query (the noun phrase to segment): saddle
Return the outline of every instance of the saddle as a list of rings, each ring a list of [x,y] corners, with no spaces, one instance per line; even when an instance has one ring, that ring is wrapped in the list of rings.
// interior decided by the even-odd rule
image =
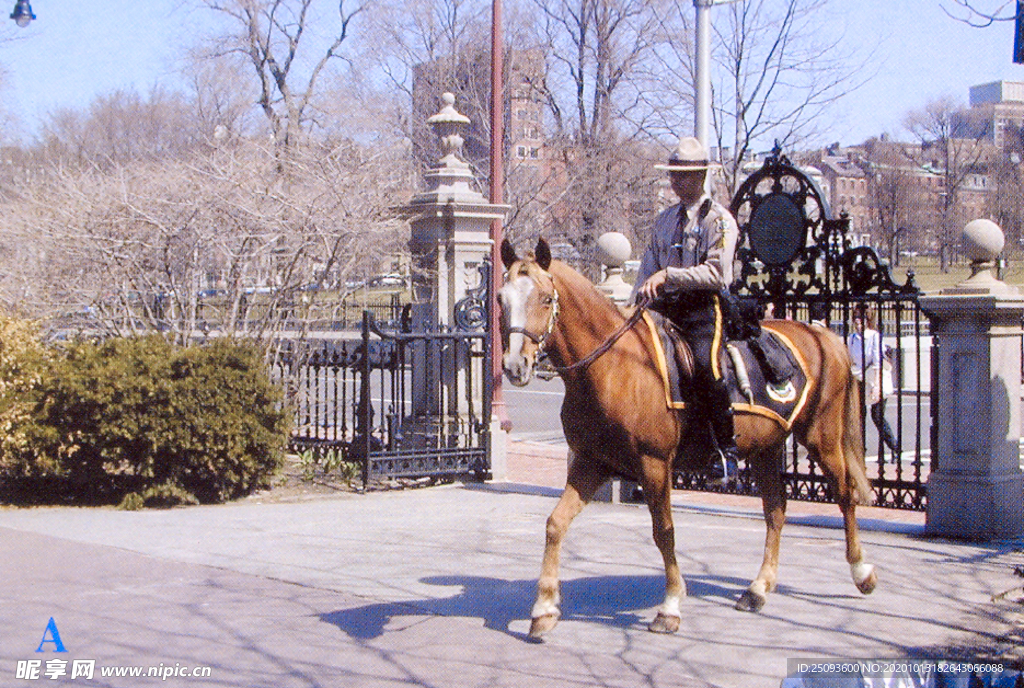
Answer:
[[[733,408],[736,413],[752,413],[770,418],[788,431],[806,399],[808,374],[799,351],[784,335],[767,327],[759,327],[756,336],[727,342],[722,348],[720,365],[729,389]],[[666,318],[655,313],[647,312],[645,319],[654,334],[657,363],[663,379],[666,395],[666,403],[669,408],[686,409],[686,392],[693,375],[693,355],[689,347]]]

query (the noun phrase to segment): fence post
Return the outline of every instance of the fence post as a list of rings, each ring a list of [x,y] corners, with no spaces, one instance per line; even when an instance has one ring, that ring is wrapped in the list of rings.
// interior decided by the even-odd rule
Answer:
[[[362,321],[362,349],[360,391],[360,399],[355,421],[356,425],[356,434],[355,441],[360,442],[363,455],[363,489],[367,490],[371,469],[371,452],[373,413],[371,395],[371,374],[372,370],[370,352],[370,311],[364,309]]]
[[[456,307],[473,288],[482,266],[492,254],[491,221],[504,221],[509,209],[508,205],[490,203],[479,191],[469,163],[463,159],[464,133],[471,121],[455,109],[455,97],[450,93],[443,93],[441,110],[426,120],[439,138],[444,156],[424,174],[425,189],[399,209],[410,224],[411,234],[409,245],[413,260],[413,292],[417,322],[426,329],[449,330],[455,326]],[[423,420],[443,410],[444,396],[455,391],[462,372],[453,369],[438,371],[428,358],[425,366],[413,366],[414,405],[411,413]],[[504,479],[504,454],[507,435],[498,422],[491,422],[491,472],[494,480]],[[493,378],[490,385],[477,387],[490,391],[496,387]],[[449,363],[454,366],[459,359],[455,356]]]
[[[933,447],[933,460],[938,462],[927,482],[927,533],[954,538],[986,539],[1024,536],[1024,475],[1020,470],[1021,384],[1021,345],[1024,298],[1017,289],[997,280],[990,272],[1005,242],[1000,228],[989,220],[975,220],[964,228],[964,243],[972,264],[972,276],[960,285],[921,299],[921,305],[932,321],[932,332],[938,344],[938,377],[931,388],[942,390],[942,405],[938,410],[938,442]]]

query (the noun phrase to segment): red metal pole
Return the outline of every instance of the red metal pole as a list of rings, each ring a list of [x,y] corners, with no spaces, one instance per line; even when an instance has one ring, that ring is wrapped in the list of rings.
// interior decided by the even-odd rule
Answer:
[[[503,37],[501,0],[492,0],[491,55],[491,123],[490,146],[490,203],[499,205],[504,203],[503,146],[504,101],[503,96]],[[500,247],[503,235],[503,219],[492,220],[490,234],[492,242],[491,263],[490,330],[491,336],[492,413],[496,415],[503,429],[509,430],[512,424],[508,418],[502,391],[502,345],[498,315],[497,293],[502,285]]]

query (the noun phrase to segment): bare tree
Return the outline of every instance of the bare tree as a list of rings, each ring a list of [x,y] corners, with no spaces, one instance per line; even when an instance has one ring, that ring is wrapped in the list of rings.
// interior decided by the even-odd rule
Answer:
[[[631,0],[559,0],[553,3],[534,0],[540,19],[538,42],[546,51],[547,71],[542,88],[552,116],[556,136],[569,137],[583,146],[599,145],[608,137],[623,133],[622,127],[630,121],[625,115],[635,102],[633,79],[647,63],[663,38],[658,11],[664,3]]]
[[[139,161],[105,170],[56,168],[7,207],[9,240],[0,234],[0,258],[22,281],[0,282],[0,299],[17,300],[37,315],[89,312],[105,330],[123,334],[158,330],[179,341],[188,341],[207,326],[229,336],[243,333],[265,339],[281,328],[305,325],[310,317],[331,317],[332,298],[315,298],[322,287],[343,281],[357,263],[378,261],[383,253],[402,243],[403,234],[390,206],[396,194],[407,187],[408,171],[402,165],[402,150],[366,148],[352,144],[331,148],[305,147],[290,158],[286,185],[274,152],[241,140],[232,146],[159,163]],[[21,237],[32,237],[32,252],[17,254],[7,252]]]
[[[921,109],[909,112],[903,124],[920,142],[920,149],[909,153],[921,167],[927,167],[941,176],[942,186],[939,195],[941,225],[938,229],[938,235],[941,271],[947,272],[951,258],[951,251],[958,241],[957,229],[963,224],[960,195],[969,176],[979,171],[985,150],[983,140],[987,132],[986,126],[959,102],[948,96],[934,100]]]
[[[869,179],[869,199],[876,224],[878,238],[886,247],[889,258],[893,266],[900,266],[900,252],[907,247],[914,229],[914,219],[919,201],[914,182],[914,173],[901,145],[873,138],[865,144],[870,162],[867,168]]]
[[[86,110],[59,109],[44,119],[39,144],[34,147],[34,154],[49,163],[76,167],[89,166],[105,169],[120,166],[132,161],[166,159],[185,155],[203,140],[202,133],[196,128],[193,108],[183,95],[156,88],[145,97],[132,90],[119,90],[97,97]]]
[[[940,8],[951,18],[976,28],[986,28],[997,22],[1014,20],[1016,16],[1016,0],[947,0],[947,2],[940,2]]]
[[[1005,231],[1008,247],[1015,253],[1020,252],[1024,246],[1024,178],[1021,174],[1021,162],[1024,158],[1024,138],[1021,127],[1009,125],[1005,131],[1005,145],[988,165],[990,187],[990,191],[987,197],[986,212]]]
[[[231,63],[223,60],[215,62],[205,58],[200,54],[191,54],[187,60],[186,80],[190,88],[193,124],[200,138],[215,145],[222,145],[225,141],[234,137],[252,137],[259,131],[259,114],[253,112],[252,104],[257,101],[257,87],[246,78],[245,65],[239,62]]]
[[[717,69],[713,118],[716,139],[720,149],[729,153],[722,158],[730,187],[736,190],[742,171],[742,164],[756,145],[769,145],[774,139],[790,150],[820,133],[825,114],[835,101],[857,88],[864,78],[862,65],[844,45],[844,36],[827,22],[831,14],[831,0],[787,0],[782,3],[759,0],[748,0],[719,8],[720,19],[715,22]]]
[[[366,8],[363,4],[351,5],[342,0],[335,5],[335,12],[328,12],[326,7],[332,4],[321,0],[192,0],[200,6],[217,13],[226,20],[227,30],[212,38],[201,54],[210,59],[236,60],[246,65],[256,84],[257,102],[265,117],[279,151],[290,151],[302,141],[302,134],[315,120],[315,101],[321,79],[329,64],[341,57],[340,49],[349,36],[352,21]]]
[[[637,223],[633,217],[638,208],[647,207],[652,196],[651,152],[633,137],[644,134],[644,116],[640,113],[649,106],[640,96],[658,47],[666,37],[661,30],[661,17],[669,3],[637,0],[560,0],[553,2],[533,1],[536,26],[533,40],[542,52],[545,63],[542,81],[533,85],[547,107],[551,136],[546,143],[549,167],[548,190],[543,194],[549,214],[549,233],[565,237],[586,259],[599,233],[610,230],[630,232]]]

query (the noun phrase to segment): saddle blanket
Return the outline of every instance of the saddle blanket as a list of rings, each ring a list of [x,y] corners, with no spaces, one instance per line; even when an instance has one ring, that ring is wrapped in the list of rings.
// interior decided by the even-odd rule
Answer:
[[[760,415],[770,418],[788,431],[805,403],[809,392],[807,365],[796,346],[782,333],[772,330],[770,324],[764,324],[759,340],[763,349],[776,348],[775,353],[785,356],[790,362],[794,373],[784,385],[770,385],[765,378],[765,374],[746,341],[733,341],[722,347],[720,364],[729,388],[734,412]],[[686,345],[668,330],[670,326],[663,317],[648,313],[644,313],[644,320],[652,332],[657,364],[663,380],[667,407],[682,410],[686,407],[683,383],[687,375],[680,367],[676,349],[677,344]],[[747,396],[741,386],[739,369],[733,359],[736,354],[741,358],[752,398]],[[683,357],[684,361],[690,354],[688,348]],[[735,347],[735,354],[728,350]]]

